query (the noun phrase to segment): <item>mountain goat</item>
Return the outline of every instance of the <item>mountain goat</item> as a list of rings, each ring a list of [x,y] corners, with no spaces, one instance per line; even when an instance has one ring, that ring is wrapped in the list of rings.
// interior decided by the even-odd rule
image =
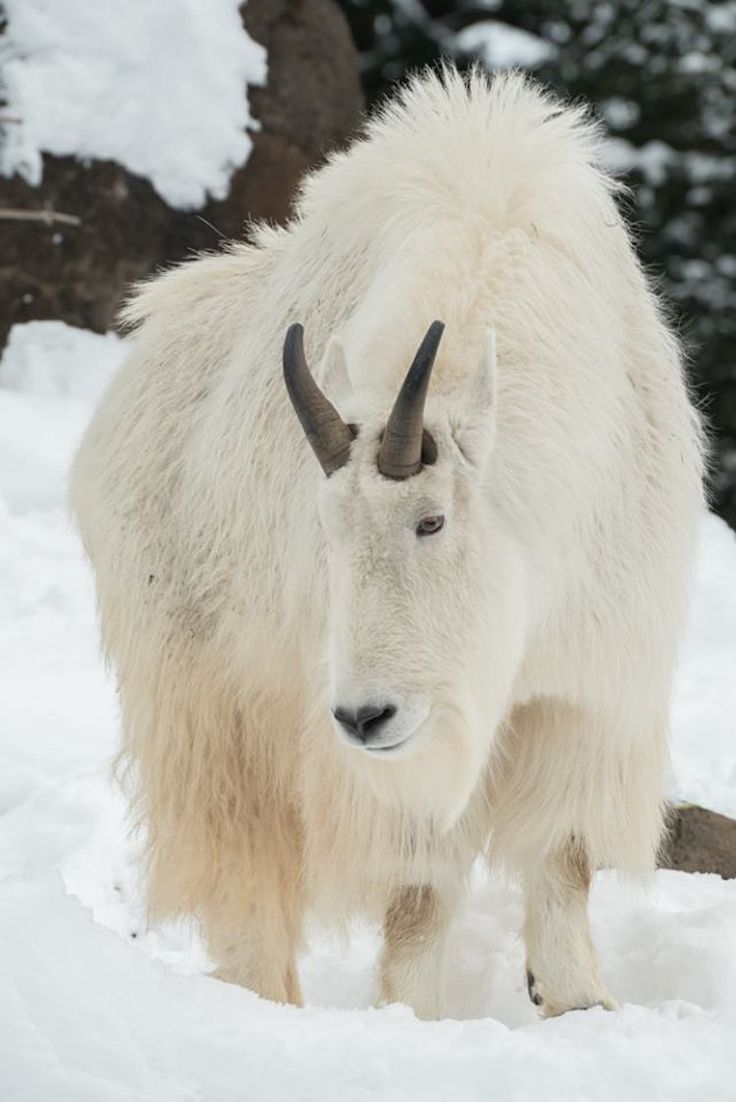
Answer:
[[[197,916],[220,976],[275,1000],[301,1001],[296,962],[306,914],[337,924],[359,911],[383,922],[379,999],[405,1001],[422,1017],[440,1014],[446,934],[476,856],[486,853],[523,883],[529,994],[546,1015],[612,1001],[600,976],[586,916],[590,872],[603,864],[636,871],[651,867],[659,841],[671,682],[702,495],[700,429],[687,395],[678,348],[639,266],[612,196],[615,187],[597,165],[599,133],[580,107],[564,107],[519,75],[461,77],[451,70],[415,78],[368,124],[364,135],[307,179],[290,226],[255,228],[255,240],[185,264],[141,288],[124,313],[134,332],[128,360],[107,391],[79,450],[72,476],[72,504],[96,578],[104,646],[117,672],[127,761],[147,839],[150,914]]]

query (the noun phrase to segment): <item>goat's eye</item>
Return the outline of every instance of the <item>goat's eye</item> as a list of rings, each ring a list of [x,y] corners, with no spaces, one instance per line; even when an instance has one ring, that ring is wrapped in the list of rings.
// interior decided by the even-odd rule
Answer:
[[[444,524],[444,516],[438,514],[422,518],[417,525],[415,533],[419,536],[425,536],[434,534],[441,530]]]

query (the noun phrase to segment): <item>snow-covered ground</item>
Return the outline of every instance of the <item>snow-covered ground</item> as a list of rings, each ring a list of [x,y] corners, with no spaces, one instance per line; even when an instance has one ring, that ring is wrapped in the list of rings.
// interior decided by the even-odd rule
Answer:
[[[65,469],[94,401],[122,354],[122,343],[47,321],[15,328],[0,368],[0,1097],[3,1102],[229,1102],[233,1100],[470,1100],[732,1102],[736,1097],[736,882],[662,871],[649,888],[621,883],[612,873],[598,875],[591,910],[606,980],[624,1005],[616,1014],[597,1009],[538,1022],[524,990],[519,898],[513,888],[479,875],[469,909],[453,936],[447,1021],[419,1023],[405,1007],[370,1010],[376,932],[357,928],[348,947],[318,935],[302,965],[307,1009],[278,1006],[207,977],[207,959],[193,931],[181,926],[147,931],[136,887],[134,853],[126,834],[122,801],[107,780],[118,734],[114,689],[98,660],[91,580],[63,509]],[[675,692],[672,793],[736,816],[736,540],[721,521],[704,518],[693,615]]]
[[[136,174],[148,177],[161,196],[173,207],[199,207],[209,196],[225,197],[232,171],[244,163],[252,146],[245,127],[252,126],[245,85],[264,83],[266,68],[265,50],[246,35],[240,16],[241,0],[18,0],[3,0],[8,30],[0,41],[0,65],[8,122],[0,141],[0,175],[22,174],[33,186],[41,182],[43,152],[82,158],[115,160]]]

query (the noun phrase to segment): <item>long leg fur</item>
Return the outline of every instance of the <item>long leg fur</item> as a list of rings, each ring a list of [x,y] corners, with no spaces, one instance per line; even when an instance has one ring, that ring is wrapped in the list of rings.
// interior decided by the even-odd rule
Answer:
[[[612,866],[639,873],[653,867],[661,828],[662,778],[665,755],[664,727],[657,719],[629,728],[625,720],[605,720],[591,711],[558,700],[544,699],[516,709],[504,734],[489,796],[493,819],[492,855],[523,880],[526,914],[524,929],[531,997],[547,1016],[594,1004],[615,1005],[602,982],[589,928],[587,905],[591,874],[597,867]]]
[[[441,889],[428,885],[406,885],[395,889],[390,899],[384,922],[384,944],[379,967],[381,1003],[401,1002],[411,1006],[419,1018],[437,1019],[442,1012],[445,953],[448,928],[458,900],[446,889]]]

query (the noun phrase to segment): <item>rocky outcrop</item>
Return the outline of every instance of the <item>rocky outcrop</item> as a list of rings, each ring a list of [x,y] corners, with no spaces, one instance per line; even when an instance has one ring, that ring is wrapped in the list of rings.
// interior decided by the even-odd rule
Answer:
[[[660,860],[660,866],[690,872],[716,873],[727,879],[736,878],[736,820],[695,805],[682,805],[671,808],[668,836]]]
[[[357,125],[363,105],[356,52],[343,17],[334,0],[250,0],[243,10],[243,21],[251,37],[266,47],[268,54],[268,85],[249,90],[251,113],[259,122],[248,162],[233,175],[228,197],[196,211],[171,210],[146,180],[109,161],[82,162],[72,157],[44,156],[43,183],[35,189],[17,177],[0,180],[0,337],[1,349],[12,323],[52,317],[101,332],[111,327],[126,287],[164,264],[174,262],[197,250],[215,248],[222,238],[241,236],[246,219],[286,220],[298,181],[329,149],[344,142]]]

